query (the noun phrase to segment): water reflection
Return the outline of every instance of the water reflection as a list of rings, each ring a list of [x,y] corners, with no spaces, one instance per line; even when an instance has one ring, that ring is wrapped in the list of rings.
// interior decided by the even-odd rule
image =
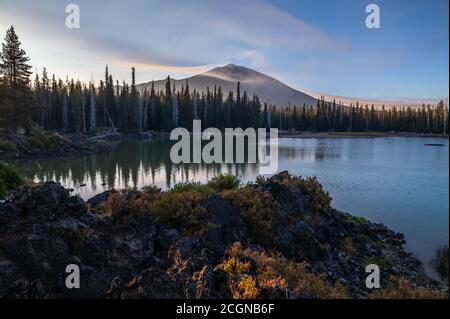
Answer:
[[[367,217],[376,222],[381,222],[398,231],[406,234],[407,247],[420,258],[425,261],[429,259],[437,247],[448,242],[449,206],[449,164],[448,139],[416,138],[392,138],[362,139],[341,138],[337,139],[279,139],[279,171],[287,170],[293,174],[305,176],[316,176],[333,198],[333,206],[340,210]],[[170,161],[170,142],[134,142],[124,143],[110,152],[70,158],[57,158],[17,163],[22,174],[36,181],[56,180],[69,187],[86,199],[106,190],[114,188],[139,187],[152,184],[164,189],[182,181],[198,181],[205,182],[219,173],[231,173],[240,176],[244,182],[254,179],[260,173],[256,164],[239,164],[235,165],[203,164],[175,165]],[[428,147],[425,143],[443,143],[444,147]]]
[[[179,182],[186,181],[199,181],[204,182],[221,173],[228,173],[240,176],[256,176],[258,171],[257,165],[248,163],[231,165],[211,164],[173,164],[170,159],[170,148],[172,144],[167,141],[150,142],[146,141],[139,142],[124,142],[118,147],[109,152],[87,155],[74,158],[54,158],[33,161],[17,162],[20,171],[28,178],[37,181],[45,181],[54,180],[60,182],[64,185],[73,189],[84,198],[88,198],[108,189],[135,187],[139,188],[148,185],[155,185],[161,188],[166,189]]]

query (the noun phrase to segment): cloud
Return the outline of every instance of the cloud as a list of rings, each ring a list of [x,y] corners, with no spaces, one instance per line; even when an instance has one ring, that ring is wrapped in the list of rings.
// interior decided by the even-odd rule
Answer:
[[[33,38],[37,42],[31,41],[31,46],[40,47],[33,62],[53,68],[53,64],[59,59],[58,65],[63,64],[61,56],[53,56],[54,51],[64,55],[66,60],[76,61],[78,67],[85,62],[88,69],[93,67],[93,61],[114,64],[142,65],[155,74],[176,70],[177,74],[189,74],[210,65],[224,64],[230,61],[264,69],[270,67],[271,63],[267,57],[278,51],[326,50],[335,48],[341,45],[328,37],[319,29],[271,5],[259,0],[236,1],[209,1],[205,0],[179,1],[141,1],[135,0],[106,2],[82,0],[75,1],[80,6],[81,20],[81,28],[77,30],[65,28],[65,3],[48,0],[42,0],[33,2],[21,0],[4,0],[0,6],[0,19],[8,24],[14,23],[29,39]],[[122,70],[119,75],[125,75],[128,70]],[[53,70],[57,72],[68,72],[65,70]]]
[[[270,67],[270,63],[266,57],[265,56],[265,55],[260,52],[253,50],[245,50],[240,56],[240,58],[244,60],[248,60],[249,62],[250,67],[258,69],[267,69]]]

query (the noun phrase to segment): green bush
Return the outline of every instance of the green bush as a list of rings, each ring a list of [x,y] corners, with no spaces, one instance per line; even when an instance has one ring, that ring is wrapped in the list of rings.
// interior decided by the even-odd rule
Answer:
[[[153,210],[155,215],[159,221],[166,223],[172,227],[182,230],[184,234],[191,234],[199,231],[204,228],[204,218],[206,211],[200,204],[201,199],[203,197],[201,193],[192,190],[179,192],[177,191],[171,191],[163,193],[155,201],[153,205]]]
[[[40,127],[36,126],[31,130],[30,135],[31,135],[28,139],[28,143],[32,146],[38,148],[45,149],[49,150],[54,148],[58,145],[67,144],[71,142],[65,137],[55,132],[47,132]]]
[[[38,138],[39,137],[32,136],[28,138],[28,142],[30,146],[37,148],[44,148],[45,146],[45,142]]]
[[[332,199],[327,191],[325,191],[320,183],[316,177],[312,177],[304,178],[300,176],[294,176],[290,175],[287,171],[281,173],[270,178],[268,181],[286,185],[289,187],[295,187],[300,190],[309,197],[309,205],[312,212],[319,213],[329,213],[331,209],[331,201]],[[262,177],[257,177],[257,184],[263,184],[266,180]]]
[[[221,192],[225,190],[230,190],[237,189],[240,185],[241,182],[239,178],[233,175],[229,174],[222,174],[212,178],[212,179],[206,184],[217,192]]]
[[[367,218],[360,216],[349,215],[348,218],[351,221],[357,224],[367,224],[369,221],[368,222]]]
[[[300,177],[292,177],[291,180],[292,183],[304,191],[309,197],[309,202],[313,211],[318,212],[326,213],[330,210],[331,206],[331,198],[328,192],[325,191],[320,183],[316,177],[311,177],[304,179]]]
[[[19,175],[15,166],[5,163],[0,161],[0,198],[4,197],[7,190],[17,187],[23,184],[23,180]]]
[[[0,143],[0,150],[7,151],[15,151],[17,149],[15,144],[9,141],[3,140],[1,140]]]
[[[95,207],[90,207],[91,211],[101,215],[110,216],[119,221],[124,225],[127,225],[145,217],[153,211],[153,205],[155,200],[161,196],[161,191],[159,188],[152,186],[147,186],[138,191],[130,188],[118,191],[114,190],[110,191],[106,200]]]
[[[191,191],[199,193],[204,197],[210,196],[216,194],[215,190],[207,185],[202,184],[198,182],[183,182],[175,185],[174,184],[173,188],[169,191],[178,193]]]
[[[235,190],[226,190],[221,194],[232,206],[238,210],[252,237],[256,239],[258,243],[270,245],[273,240],[274,229],[281,221],[281,216],[279,210],[279,204],[276,202],[268,191],[263,191],[255,189],[250,186],[246,186]]]

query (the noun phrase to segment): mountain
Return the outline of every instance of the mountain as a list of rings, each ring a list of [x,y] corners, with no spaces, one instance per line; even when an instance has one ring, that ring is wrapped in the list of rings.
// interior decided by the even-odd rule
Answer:
[[[300,106],[304,104],[316,106],[317,101],[314,97],[294,89],[271,77],[251,69],[233,64],[229,64],[222,67],[218,67],[203,73],[184,79],[174,80],[173,78],[171,85],[175,84],[176,89],[180,89],[188,80],[189,88],[191,92],[195,89],[200,92],[206,92],[208,86],[212,92],[215,86],[221,86],[225,98],[229,91],[236,92],[237,83],[240,82],[242,94],[245,90],[250,97],[255,93],[260,98],[261,102],[267,102],[279,106],[298,105]],[[165,80],[155,81],[155,90],[165,90]],[[150,82],[137,85],[138,89],[142,90],[145,88],[150,89],[152,83]]]

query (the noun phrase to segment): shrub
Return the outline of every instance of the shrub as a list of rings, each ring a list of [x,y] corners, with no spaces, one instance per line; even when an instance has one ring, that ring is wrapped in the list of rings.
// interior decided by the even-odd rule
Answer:
[[[191,191],[175,192],[171,191],[171,192],[162,193],[160,197],[154,202],[154,213],[158,220],[166,223],[175,228],[180,229],[186,234],[193,233],[202,230],[203,221],[206,210],[199,204],[203,196],[198,192],[190,190]]]
[[[241,182],[239,178],[233,175],[229,174],[222,174],[212,178],[208,183],[207,185],[213,189],[217,192],[221,192],[225,190],[230,190],[237,189],[240,185]]]
[[[216,193],[215,190],[207,185],[202,184],[198,182],[182,182],[184,183],[179,183],[173,186],[173,187],[170,192],[179,192],[177,193],[183,192],[192,191],[200,193],[203,197],[205,197],[213,195]]]
[[[23,184],[24,180],[20,177],[15,166],[5,163],[0,161],[0,198],[5,196],[6,191],[13,188],[17,187]]]
[[[158,199],[161,195],[161,189],[158,188],[154,186],[147,186],[142,188],[140,192],[137,194],[132,203],[133,205],[133,209],[142,213],[147,213],[153,210],[154,203],[156,199]]]
[[[28,138],[28,143],[33,147],[40,149],[44,149],[49,150],[52,148],[52,144],[48,138],[46,137],[42,137],[32,136]]]
[[[34,136],[32,136],[28,138],[28,142],[30,146],[37,148],[42,148],[44,147],[44,143],[38,138]]]
[[[140,191],[131,190],[113,191],[109,194],[107,200],[102,204],[101,208],[103,213],[109,216],[113,216],[117,218],[120,215],[124,223],[126,223],[136,217],[151,213],[153,209],[154,201],[159,197],[161,193],[160,189],[152,186],[148,187],[145,187]]]
[[[16,151],[17,148],[15,144],[9,141],[3,140],[1,140],[0,143],[0,150],[2,150],[8,152],[12,152]]]
[[[319,212],[326,213],[330,210],[331,198],[328,192],[325,191],[322,186],[319,182],[316,177],[311,177],[304,179],[300,177],[292,177],[291,180],[292,183],[303,190],[309,197],[309,202],[311,207],[315,212]]]
[[[71,142],[68,138],[62,135],[57,132],[53,132],[48,135],[48,139],[50,140],[50,143],[55,144],[70,144]]]
[[[31,130],[30,135],[31,135],[28,139],[28,143],[32,146],[38,148],[45,149],[49,150],[55,148],[55,146],[65,144],[69,144],[70,140],[58,133],[54,132],[47,132],[40,127],[36,126]]]
[[[258,175],[255,180],[255,183],[259,185],[264,184],[267,180],[268,179],[261,175]]]
[[[104,213],[109,216],[112,216],[123,210],[126,210],[130,208],[130,204],[127,199],[125,191],[112,191],[108,196],[107,200],[103,203],[103,205]]]
[[[179,184],[177,188],[171,190],[163,193],[159,188],[151,186],[145,187],[140,191],[133,190],[113,191],[110,193],[107,199],[101,206],[99,211],[109,216],[122,219],[125,224],[133,220],[137,217],[142,217],[149,213],[156,217],[157,222],[165,223],[180,230],[185,234],[191,234],[206,229],[204,219],[204,215],[206,211],[200,204],[201,200],[204,196],[201,192],[194,190],[198,187],[191,187],[193,184]]]
[[[280,253],[275,253],[268,255],[264,252],[258,252],[248,248],[244,250],[240,243],[234,243],[228,252],[229,256],[228,260],[224,264],[224,268],[229,276],[233,276],[237,278],[248,270],[246,264],[236,262],[242,257],[249,257],[255,261],[257,266],[255,282],[259,282],[259,288],[273,288],[277,287],[286,290],[286,297],[288,297],[287,290],[291,290],[298,298],[304,294],[308,294],[318,298],[346,298],[348,295],[346,288],[340,284],[331,285],[327,283],[325,275],[317,275],[306,271],[308,264],[304,262],[298,263],[292,261],[285,258]]]
[[[368,298],[373,299],[447,299],[448,295],[444,293],[427,288],[419,287],[414,287],[405,277],[396,278],[390,277],[390,286],[387,288],[378,290],[368,296]]]
[[[379,267],[391,268],[394,266],[393,262],[385,258],[374,257],[370,257],[365,261],[365,265],[375,264],[376,265],[381,266]]]
[[[351,215],[349,213],[348,218],[349,220],[357,224],[367,224],[369,221],[368,222],[367,218],[361,216],[357,216]]]
[[[240,212],[241,216],[249,231],[252,238],[255,238],[257,242],[264,244],[268,244],[272,243],[274,229],[281,220],[281,216],[279,212],[279,203],[274,200],[269,192],[255,189],[249,185],[236,190],[226,190],[221,194],[230,204]]]
[[[260,290],[256,287],[256,283],[255,279],[250,276],[244,276],[238,281],[237,286],[237,295],[233,295],[235,299],[255,299],[258,295]]]
[[[356,250],[354,246],[353,241],[351,237],[345,237],[340,243],[340,245],[341,249],[342,249],[349,254],[352,255],[356,253]]]
[[[229,288],[234,299],[254,299],[259,295],[259,290],[256,286],[256,282],[255,278],[251,277],[247,273],[251,267],[250,262],[243,262],[233,257],[229,257],[222,265],[223,269],[228,276],[228,282]]]
[[[449,270],[449,250],[448,246],[443,246],[437,249],[434,259],[432,263],[434,267],[439,274],[442,278],[448,278]]]
[[[72,255],[77,253],[79,248],[85,239],[87,234],[88,234],[88,228],[83,228],[81,229],[76,230],[78,231],[71,232],[66,235],[67,244],[69,251]]]
[[[322,186],[319,182],[316,177],[303,178],[300,176],[292,176],[286,171],[279,174],[269,178],[269,181],[274,182],[285,185],[289,187],[296,187],[309,197],[309,206],[313,212],[326,213],[330,211],[331,207],[330,205],[332,200],[328,192],[325,191]],[[265,180],[262,176],[257,179],[257,184],[261,184],[265,182]]]

